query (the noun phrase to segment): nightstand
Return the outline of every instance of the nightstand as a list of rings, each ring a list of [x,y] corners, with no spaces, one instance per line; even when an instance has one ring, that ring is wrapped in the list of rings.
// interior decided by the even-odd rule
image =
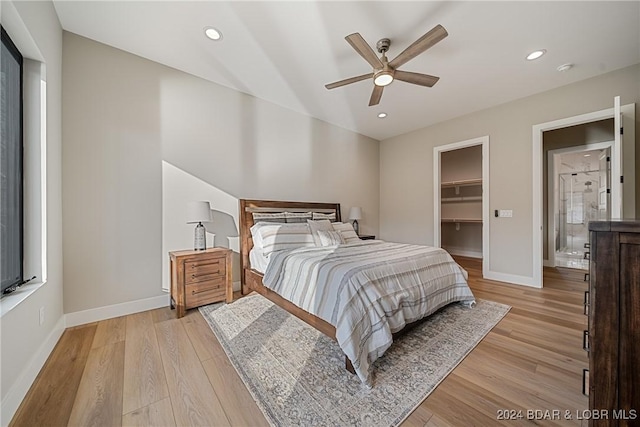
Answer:
[[[362,240],[375,240],[375,235],[359,235],[358,237]]]
[[[169,252],[170,262],[170,290],[171,294],[170,301],[171,309],[176,308],[178,318],[183,317],[186,310],[216,302],[225,301],[230,304],[233,300],[231,255],[232,251],[226,248],[212,248],[198,251],[194,250],[173,251]]]

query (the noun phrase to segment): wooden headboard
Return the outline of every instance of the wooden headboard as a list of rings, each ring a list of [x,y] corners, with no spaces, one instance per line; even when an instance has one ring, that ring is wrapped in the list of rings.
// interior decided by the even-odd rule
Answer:
[[[263,200],[257,200],[239,199],[240,237],[240,258],[241,280],[243,294],[245,291],[245,270],[250,268],[249,255],[249,251],[253,248],[253,243],[250,228],[254,225],[253,212],[266,212],[270,213],[285,212],[307,212],[336,213],[336,221],[341,221],[340,203],[334,203],[300,202]]]

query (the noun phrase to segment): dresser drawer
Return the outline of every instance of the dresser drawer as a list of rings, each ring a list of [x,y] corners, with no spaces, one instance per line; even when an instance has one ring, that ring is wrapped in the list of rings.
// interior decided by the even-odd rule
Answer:
[[[195,260],[186,262],[184,271],[186,284],[209,281],[219,277],[223,277],[226,273],[226,265],[225,258],[210,258],[203,260]]]

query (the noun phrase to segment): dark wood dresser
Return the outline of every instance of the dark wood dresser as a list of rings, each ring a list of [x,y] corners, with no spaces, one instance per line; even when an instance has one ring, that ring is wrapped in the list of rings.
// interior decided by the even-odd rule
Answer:
[[[589,352],[589,369],[588,374],[589,410],[598,411],[598,419],[590,419],[589,426],[640,426],[640,221],[614,221],[597,221],[589,223],[590,239],[590,285],[585,300],[589,310],[588,329],[585,342]]]

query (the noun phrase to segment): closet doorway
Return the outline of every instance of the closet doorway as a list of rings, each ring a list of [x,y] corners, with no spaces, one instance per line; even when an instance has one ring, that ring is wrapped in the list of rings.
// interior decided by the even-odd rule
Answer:
[[[488,241],[489,231],[489,138],[487,136],[440,146],[434,148],[434,246],[443,248],[453,255],[457,255],[483,259],[483,277],[487,276],[489,261]]]

